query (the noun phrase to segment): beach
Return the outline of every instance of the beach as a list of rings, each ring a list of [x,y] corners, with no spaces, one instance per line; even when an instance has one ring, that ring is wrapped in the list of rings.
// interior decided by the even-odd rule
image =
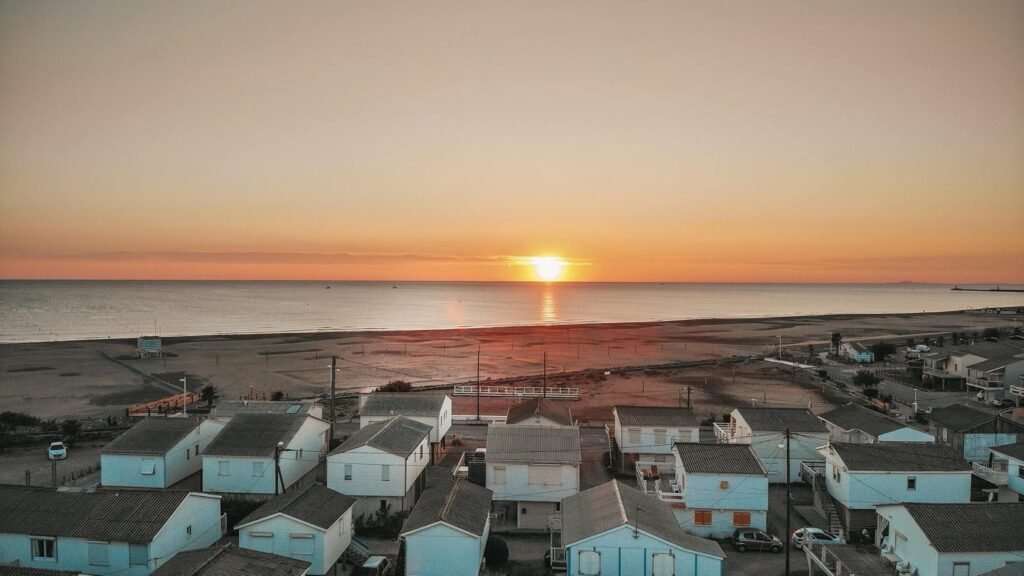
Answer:
[[[136,340],[98,340],[0,345],[0,404],[6,410],[23,412],[45,419],[101,417],[124,414],[127,406],[168,396],[186,377],[190,392],[209,384],[216,386],[222,399],[237,399],[251,392],[261,396],[279,391],[292,398],[311,397],[328,392],[331,356],[337,356],[337,390],[353,392],[403,379],[416,387],[441,387],[476,382],[478,362],[481,381],[507,379],[540,385],[546,372],[549,385],[579,386],[583,399],[577,408],[581,417],[599,419],[616,403],[659,404],[685,402],[684,393],[689,386],[692,400],[704,412],[722,410],[759,395],[785,405],[819,401],[801,391],[788,398],[794,377],[788,369],[752,362],[690,368],[674,367],[618,373],[621,367],[653,367],[734,357],[758,357],[774,354],[781,338],[783,348],[805,356],[809,345],[822,352],[828,348],[829,332],[840,331],[845,341],[886,339],[897,343],[925,336],[1020,326],[1021,317],[974,312],[809,316],[760,319],[693,320],[666,322],[541,326],[444,330],[351,332],[163,338],[163,358],[134,359]],[[503,401],[487,400],[488,411],[501,412]]]

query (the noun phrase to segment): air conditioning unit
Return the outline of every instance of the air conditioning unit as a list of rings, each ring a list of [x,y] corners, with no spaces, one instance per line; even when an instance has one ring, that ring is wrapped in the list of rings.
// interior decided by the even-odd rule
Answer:
[[[895,567],[898,574],[908,574],[911,572],[911,568],[909,562],[905,560],[900,560],[902,561],[897,562]]]

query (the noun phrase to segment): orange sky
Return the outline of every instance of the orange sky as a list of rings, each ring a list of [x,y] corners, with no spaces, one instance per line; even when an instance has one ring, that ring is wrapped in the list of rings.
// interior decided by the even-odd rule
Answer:
[[[570,259],[564,279],[609,281],[1024,282],[1024,3],[1013,1],[795,1],[422,3],[376,2],[43,2],[0,3],[0,278],[131,278],[513,280],[534,278],[520,258],[551,253]]]

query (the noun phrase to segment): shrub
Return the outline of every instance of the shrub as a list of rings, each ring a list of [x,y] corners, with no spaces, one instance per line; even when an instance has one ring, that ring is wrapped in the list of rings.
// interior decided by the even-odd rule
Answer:
[[[858,370],[853,379],[854,384],[867,388],[877,384],[881,381],[875,374],[867,370]]]
[[[382,386],[378,387],[377,391],[384,392],[409,392],[412,388],[411,384],[402,380],[393,380]]]
[[[284,400],[285,396],[284,392],[279,390],[273,392],[270,397],[271,401],[280,401]]]
[[[508,562],[509,554],[507,543],[502,539],[494,536],[490,536],[487,541],[485,547],[485,551],[486,565],[490,568],[501,566]]]

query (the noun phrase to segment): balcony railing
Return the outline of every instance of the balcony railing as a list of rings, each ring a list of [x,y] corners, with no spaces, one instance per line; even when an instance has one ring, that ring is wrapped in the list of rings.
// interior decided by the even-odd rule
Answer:
[[[1006,464],[1004,463],[995,462],[991,468],[975,462],[972,464],[973,470],[973,474],[997,486],[1004,486],[1008,484],[1008,473],[1005,468]]]
[[[672,489],[667,491],[662,489],[660,484],[655,484],[655,491],[657,496],[660,500],[668,502],[671,504],[685,504],[685,491],[680,489],[679,486],[674,484],[670,486]]]
[[[479,396],[500,397],[545,397],[555,399],[579,399],[579,388],[563,387],[524,387],[502,386],[480,386]],[[452,393],[457,396],[477,396],[477,385],[455,385]]]
[[[734,440],[734,436],[730,423],[721,423],[715,422],[713,425],[714,432],[717,443],[732,443]]]

